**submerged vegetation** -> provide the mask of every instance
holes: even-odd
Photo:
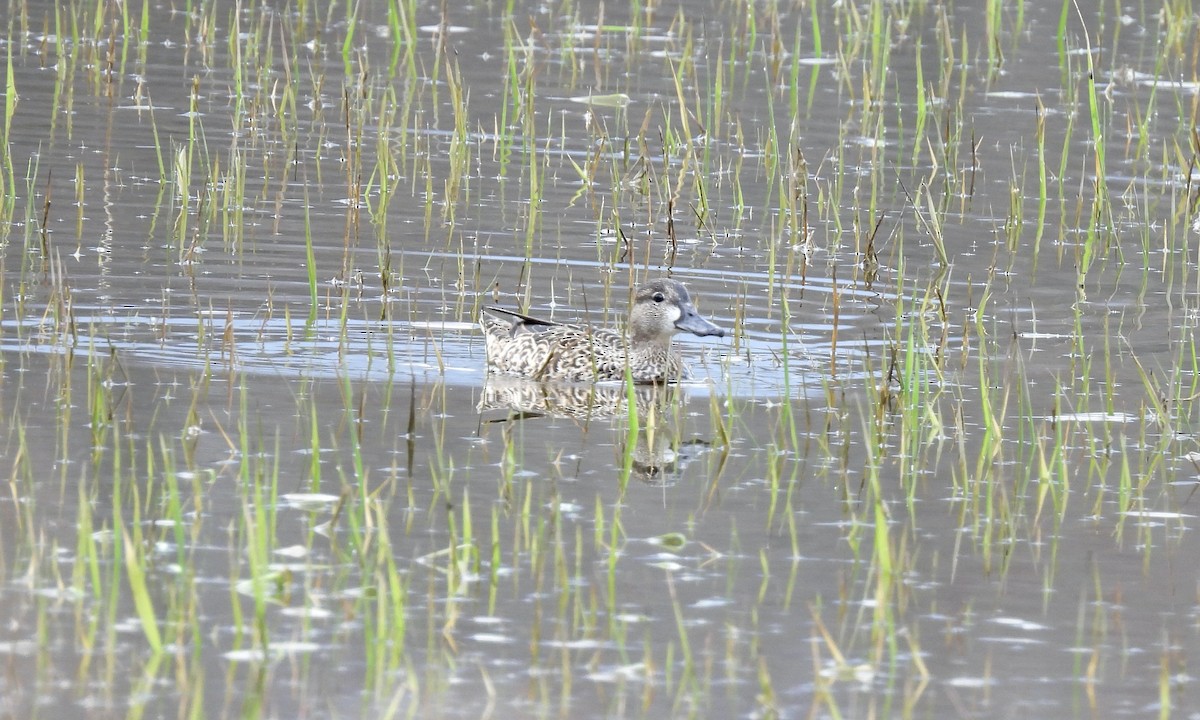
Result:
[[[1200,654],[1195,555],[1198,397],[1197,76],[1197,15],[1190,3],[883,2],[453,3],[41,3],[9,1],[0,37],[4,67],[0,172],[0,462],[7,487],[0,497],[0,715],[158,717],[1010,716],[1029,708],[1057,716],[1185,716],[1197,707],[1187,665]],[[685,281],[730,339],[688,344],[695,380],[676,387],[552,386],[488,381],[476,319],[486,304],[554,313],[581,307],[596,324],[616,325],[638,284],[667,275]]]

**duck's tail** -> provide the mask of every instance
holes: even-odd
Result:
[[[553,321],[535,317],[511,310],[495,306],[484,306],[483,311],[508,317],[517,320],[519,324],[534,326],[543,326],[547,327],[560,325],[560,323]]]

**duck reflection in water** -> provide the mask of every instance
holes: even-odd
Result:
[[[680,442],[678,410],[685,389],[672,385],[636,385],[632,387],[634,407],[638,424],[634,447],[630,448],[629,425],[620,421],[629,418],[629,387],[623,384],[544,382],[502,375],[490,375],[484,385],[478,406],[482,433],[484,425],[534,420],[540,418],[563,418],[573,420],[585,434],[596,429],[595,424],[614,427],[620,453],[615,467],[622,468],[629,462],[631,478],[656,486],[670,486],[679,481],[686,466],[713,449],[710,441],[698,438]],[[503,417],[485,418],[484,413],[498,410],[506,411]]]

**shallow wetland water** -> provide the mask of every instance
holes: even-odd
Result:
[[[1200,711],[1199,495],[1198,212],[1200,14],[1191,2],[684,1],[680,2],[115,3],[6,2],[0,38],[0,272],[0,717],[524,717],[1195,717]],[[725,338],[678,337],[693,378],[665,387],[546,385],[487,375],[477,316],[487,304],[619,327],[635,285],[668,274],[688,285],[702,314],[730,331]]]

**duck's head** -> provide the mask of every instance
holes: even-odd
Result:
[[[725,330],[700,316],[696,310],[684,285],[674,280],[660,279],[644,285],[638,289],[630,315],[629,322],[630,335],[635,342],[666,342],[676,331],[685,331],[700,336],[725,336]]]

